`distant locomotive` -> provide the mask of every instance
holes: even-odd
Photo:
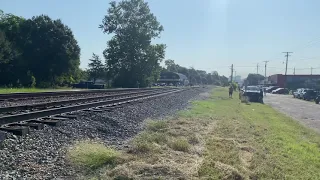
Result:
[[[104,89],[105,87],[105,85],[103,84],[95,84],[94,82],[90,81],[82,81],[76,84],[72,84],[72,88],[88,89]]]

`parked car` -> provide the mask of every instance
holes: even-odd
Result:
[[[254,102],[261,102],[262,104],[263,100],[263,93],[262,89],[257,86],[247,86],[247,89],[243,88],[239,94],[239,98],[241,99],[243,95],[244,96],[249,100],[247,101]]]
[[[315,99],[317,95],[317,91],[316,91],[313,89],[307,89],[302,95],[302,99],[309,101]]]
[[[315,103],[318,104],[319,104],[320,98],[320,93],[318,91],[316,98],[315,99]]]
[[[278,86],[271,86],[267,88],[266,87],[266,92],[269,93],[270,93],[274,90],[278,89],[280,87]]]
[[[297,90],[293,92],[293,97],[295,98],[299,98],[300,93],[303,91],[303,88],[301,88],[297,89]]]
[[[277,88],[277,89],[272,91],[271,93],[274,94],[288,94],[289,92],[289,90],[285,88]]]
[[[303,96],[306,92],[307,91],[310,89],[304,88],[304,89],[303,88],[299,94],[298,93],[298,98],[301,99],[303,99]]]

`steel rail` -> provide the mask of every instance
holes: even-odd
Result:
[[[100,89],[92,90],[88,90],[70,91],[58,91],[44,92],[26,93],[14,93],[0,94],[0,100],[10,99],[17,98],[29,98],[34,97],[53,96],[59,96],[73,94],[78,94],[97,93],[103,93],[114,92],[131,91],[150,90],[152,90],[152,88],[125,88],[121,89],[108,89],[98,90]],[[162,88],[160,89],[164,89],[166,88]]]
[[[140,91],[136,91],[128,93],[115,94],[111,95],[107,95],[95,97],[82,98],[67,100],[58,101],[54,101],[46,103],[41,103],[24,105],[12,106],[4,107],[0,107],[0,113],[16,111],[22,110],[26,110],[43,108],[51,106],[58,106],[66,104],[77,103],[82,103],[87,101],[91,101],[98,100],[102,98],[110,98],[124,96],[132,95],[142,93],[159,91],[164,89],[153,89],[152,91],[150,90]]]
[[[121,103],[126,103],[131,101],[154,97],[161,96],[185,90],[185,89],[180,90],[174,89],[175,90],[171,90],[163,92],[158,92],[140,95],[122,98],[115,99],[96,102],[92,102],[83,104],[69,106],[65,107],[55,108],[37,111],[33,111],[33,112],[10,115],[0,117],[0,126],[12,123],[14,123],[22,121],[26,121],[36,119],[42,117],[50,116],[69,112],[90,108],[107,105],[112,105]]]

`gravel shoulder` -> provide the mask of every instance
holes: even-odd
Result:
[[[66,149],[76,141],[86,139],[92,139],[101,141],[118,149],[126,147],[126,142],[142,130],[144,120],[149,118],[156,119],[161,119],[173,115],[178,111],[188,107],[190,100],[201,99],[207,98],[207,93],[213,88],[198,88],[176,93],[146,101],[142,103],[136,103],[131,105],[127,105],[111,112],[96,113],[90,112],[79,112],[78,120],[68,120],[63,122],[61,126],[57,127],[45,126],[44,130],[32,130],[30,134],[23,137],[19,137],[9,134],[9,138],[0,143],[0,179],[76,179],[76,170],[70,167],[65,157]]]
[[[264,98],[264,102],[269,105],[281,112],[293,118],[301,123],[306,126],[314,129],[318,132],[320,133],[320,106],[312,102],[304,101],[305,100],[296,99],[289,95],[282,95],[266,94],[268,95]]]

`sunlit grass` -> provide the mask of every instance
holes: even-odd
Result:
[[[72,88],[66,88],[52,89],[48,89],[32,88],[0,88],[0,94],[15,93],[21,93],[25,92],[28,93],[43,92],[47,92],[61,90],[68,90]]]
[[[107,164],[111,165],[115,164],[116,161],[120,154],[116,151],[102,144],[103,143],[88,141],[82,141],[84,142],[79,142],[74,145],[68,152],[68,157],[73,164],[77,166],[83,167],[87,169],[95,169]]]
[[[269,106],[258,103],[242,104],[235,94],[234,99],[228,98],[227,89],[218,88],[213,91],[212,95],[208,100],[193,102],[193,107],[185,111],[181,111],[177,117],[162,121],[147,121],[144,131],[131,140],[129,149],[121,154],[131,157],[113,167],[108,166],[103,172],[97,172],[93,176],[101,177],[105,179],[320,179],[320,136],[312,130],[306,128],[290,118],[276,111]],[[99,163],[100,168],[105,167],[103,163]]]

